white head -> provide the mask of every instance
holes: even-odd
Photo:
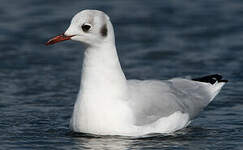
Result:
[[[71,39],[72,40],[79,41],[89,46],[97,46],[105,42],[114,42],[114,33],[112,25],[109,18],[104,12],[96,10],[83,10],[75,15],[72,20],[70,25],[64,34],[55,37],[50,40],[45,44],[47,45],[54,44],[58,42]]]

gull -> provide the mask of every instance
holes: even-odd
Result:
[[[109,17],[104,12],[96,10],[83,10],[76,14],[73,18],[69,27],[64,33],[49,40],[45,45],[51,45],[61,41],[70,40],[78,41],[85,45],[80,88],[74,107],[73,113],[70,122],[70,127],[74,132],[78,132],[103,135],[141,136],[154,133],[172,133],[187,126],[216,96],[227,81],[223,79],[221,75],[215,74],[193,79],[178,78],[174,78],[167,80],[127,80],[121,67],[117,53],[115,42],[114,29]]]

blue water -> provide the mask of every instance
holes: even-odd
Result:
[[[104,149],[174,149],[180,150],[213,149],[243,149],[243,36],[243,0],[196,0],[165,0],[161,1],[129,0],[116,1],[112,0],[75,0],[71,1],[63,0],[0,0],[0,149],[22,150],[33,149],[37,150]],[[79,43],[70,41],[47,47],[43,44],[51,37],[63,33],[68,26],[72,16],[79,11],[87,8],[103,10],[109,15],[114,25],[115,29],[118,52],[122,66],[127,78],[148,79],[166,79],[174,77],[190,75],[196,77],[214,73],[220,73],[230,81],[208,107],[185,129],[170,135],[157,134],[152,137],[136,138],[113,136],[98,136],[73,133],[67,128],[79,87],[83,50]]]

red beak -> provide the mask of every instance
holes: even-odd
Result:
[[[49,45],[55,44],[55,43],[67,40],[68,40],[72,39],[70,38],[74,36],[65,36],[64,34],[60,34],[62,35],[59,35],[51,39],[46,43],[44,44],[48,46]]]

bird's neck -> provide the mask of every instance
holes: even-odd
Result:
[[[116,49],[115,44],[111,43],[106,43],[98,47],[89,47],[85,50],[84,57],[80,90],[79,95],[80,100],[95,101],[103,101],[107,100],[107,101],[115,99],[120,99],[120,97],[123,97],[126,91],[126,79],[124,74],[121,68]]]

